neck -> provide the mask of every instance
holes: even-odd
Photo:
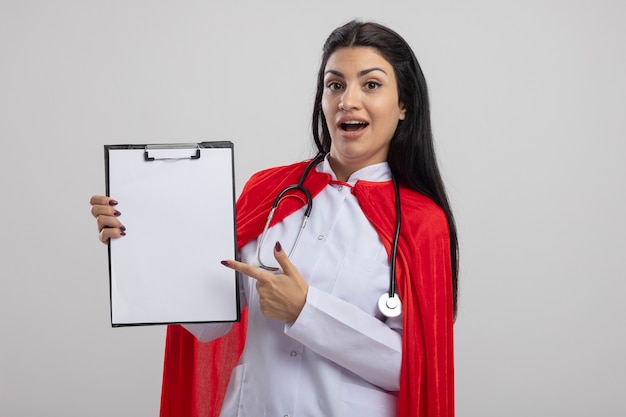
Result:
[[[339,181],[347,182],[351,175],[360,168],[352,168],[346,165],[341,163],[336,159],[329,155],[328,161],[336,177]]]

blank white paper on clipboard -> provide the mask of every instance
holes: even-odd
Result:
[[[235,259],[236,249],[234,201],[234,177],[233,146],[231,142],[203,142],[198,144],[146,145],[105,145],[107,194],[119,202],[120,220],[127,230],[125,237],[109,240],[109,255],[111,321],[113,326],[206,322],[239,321],[239,293],[235,272],[220,264],[222,259]]]

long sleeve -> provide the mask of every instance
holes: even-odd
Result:
[[[203,342],[208,342],[219,338],[225,335],[230,331],[232,327],[232,323],[190,323],[186,324],[183,324],[182,327],[192,334],[198,341]]]
[[[192,334],[199,342],[206,343],[217,339],[227,334],[231,329],[234,323],[227,322],[225,323],[193,323],[183,324],[182,327]],[[243,311],[247,305],[247,300],[244,281],[239,273],[237,273],[237,278],[239,281],[240,309]]]
[[[375,318],[351,304],[310,286],[305,306],[297,320],[292,324],[285,325],[286,334],[314,351],[371,383],[388,391],[399,391],[400,368],[402,357],[402,342],[401,329],[392,329],[390,321],[395,321],[397,325],[401,325],[401,319],[390,320],[386,323]]]

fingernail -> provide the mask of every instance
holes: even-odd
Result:
[[[123,232],[127,231],[126,230],[126,227],[124,225],[120,225],[119,229]]]
[[[230,263],[228,261],[224,260],[223,261],[222,259],[221,264],[225,266],[230,266]]]
[[[121,231],[120,234],[122,236],[126,236],[126,232],[125,231]]]
[[[282,251],[282,247],[279,241],[277,241],[275,245],[275,250],[278,252]]]
[[[109,200],[108,204],[112,206],[114,206],[118,204],[119,203],[115,200]]]
[[[115,215],[113,216],[117,216],[115,217],[122,215],[120,214],[122,213],[117,210],[115,210],[113,214]]]

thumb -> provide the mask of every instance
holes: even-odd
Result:
[[[283,249],[279,241],[277,241],[274,248],[274,256],[280,266],[282,270],[285,275],[291,275],[295,267],[290,260],[287,253]]]

